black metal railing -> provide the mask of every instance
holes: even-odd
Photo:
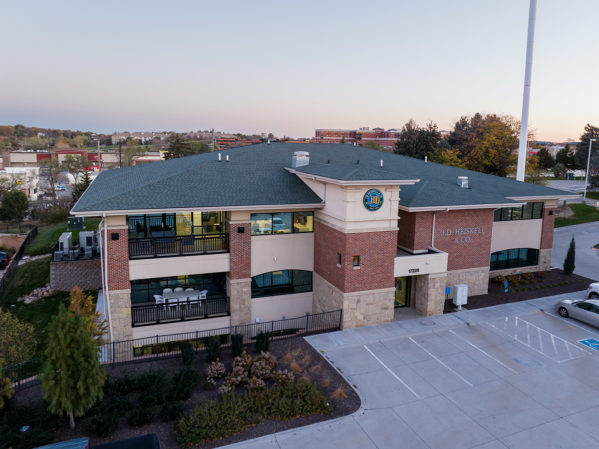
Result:
[[[213,298],[201,300],[188,300],[184,302],[179,302],[163,304],[146,303],[132,306],[131,314],[132,316],[132,326],[137,326],[152,325],[177,321],[204,319],[220,316],[227,316],[229,313],[229,302],[226,296],[221,298]]]
[[[129,258],[134,259],[163,257],[169,257],[185,255],[191,255],[215,253],[224,253],[229,252],[229,236],[227,232],[223,234],[203,235],[171,236],[146,238],[135,238],[129,239]]]

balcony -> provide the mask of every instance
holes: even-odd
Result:
[[[229,253],[229,236],[226,232],[222,234],[194,235],[177,236],[173,235],[155,236],[148,238],[129,238],[129,259],[144,259],[160,257],[171,257],[193,255],[224,253]]]
[[[436,250],[429,248],[427,252],[413,254],[399,249],[394,261],[394,276],[398,277],[447,272],[448,254],[442,251]]]
[[[189,300],[186,302],[179,302],[172,304],[164,304],[146,303],[133,305],[131,310],[132,322],[133,327],[194,320],[225,316],[229,316],[228,297],[216,297],[203,300]]]

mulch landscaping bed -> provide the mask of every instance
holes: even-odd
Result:
[[[311,346],[302,337],[273,341],[270,346],[270,353],[278,359],[277,369],[290,369],[291,362],[280,361],[291,358],[296,363],[295,370],[302,369],[295,374],[296,379],[306,376],[328,400],[332,410],[330,414],[316,414],[292,419],[287,421],[267,420],[238,434],[199,446],[203,448],[212,448],[254,438],[292,428],[306,425],[347,415],[357,410],[360,405],[360,399],[339,373]],[[130,412],[123,411],[116,428],[109,437],[101,438],[88,431],[89,417],[76,418],[77,428],[72,432],[65,417],[55,421],[61,424],[53,430],[54,441],[59,441],[88,436],[90,440],[90,446],[111,441],[152,433],[157,434],[162,448],[179,448],[174,429],[176,421],[164,422],[160,415],[160,406],[151,423],[141,427],[132,427],[126,422]],[[111,380],[125,376],[134,377],[149,371],[164,373],[166,382],[183,367],[181,357],[123,365],[106,368]],[[217,390],[204,390],[205,370],[208,365],[205,351],[195,352],[192,368],[201,374],[191,398],[182,403],[184,412],[191,410],[200,401],[209,401],[219,397]],[[12,405],[28,405],[42,413],[41,390],[39,385],[17,393]],[[229,372],[232,364],[231,350],[223,348],[222,361]],[[257,355],[252,344],[244,347],[251,356]]]
[[[575,274],[565,275],[561,269],[552,269],[546,272],[532,273],[534,279],[530,280],[521,275],[518,285],[514,282],[510,282],[508,277],[509,292],[505,293],[503,283],[496,282],[492,276],[489,282],[489,294],[474,296],[468,298],[468,303],[465,307],[469,310],[487,307],[502,304],[509,302],[515,302],[586,290],[589,284],[596,281]]]

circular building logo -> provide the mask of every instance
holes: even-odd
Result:
[[[383,195],[380,190],[376,189],[369,189],[365,194],[363,198],[363,203],[366,209],[371,211],[375,211],[379,209],[383,203]]]

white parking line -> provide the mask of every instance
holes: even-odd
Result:
[[[451,368],[431,353],[421,345],[415,341],[412,337],[409,337],[409,341],[410,340],[424,351],[435,360],[443,366],[453,373],[469,386],[473,386],[473,384],[468,381],[458,373]]]
[[[463,337],[459,335],[452,330],[449,330],[451,333],[464,341],[468,344],[499,364],[505,368],[517,374],[517,371],[516,371],[508,366],[485,351],[472,343]]]
[[[414,395],[420,400],[420,396],[410,387],[398,376],[383,362],[365,345],[362,346],[382,365],[394,378],[395,378],[406,388]]]
[[[568,319],[571,321],[566,321],[566,319],[558,316],[556,316],[548,312],[544,311],[542,313],[547,316],[557,319],[562,322],[566,323],[568,325],[573,326],[590,333],[595,335],[599,335],[599,333],[593,330],[584,327],[579,325],[572,321],[570,320],[574,320],[572,318]]]

